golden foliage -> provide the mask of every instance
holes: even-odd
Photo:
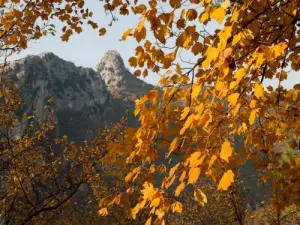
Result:
[[[104,9],[112,13],[126,16],[131,12],[141,17],[137,27],[126,30],[121,38],[124,42],[129,36],[137,41],[136,55],[129,59],[130,65],[137,68],[134,74],[147,76],[151,72],[161,74],[160,88],[155,88],[136,101],[135,114],[139,118],[140,126],[118,145],[111,145],[107,158],[114,164],[118,157],[124,157],[127,165],[131,165],[133,170],[126,176],[129,196],[136,188],[140,193],[139,201],[132,207],[131,216],[135,218],[145,209],[150,210],[150,218],[147,223],[164,224],[164,218],[172,208],[176,197],[183,193],[187,182],[194,187],[203,179],[211,180],[219,184],[217,189],[228,190],[234,183],[234,170],[251,159],[257,168],[264,171],[263,180],[273,182],[273,203],[278,208],[282,208],[295,202],[299,204],[299,155],[297,151],[299,147],[300,125],[299,115],[300,103],[299,84],[294,83],[294,88],[284,88],[283,81],[300,69],[299,44],[299,4],[297,0],[277,1],[260,1],[258,5],[255,0],[233,1],[226,0],[218,6],[212,0],[189,0],[187,5],[181,0],[162,1],[152,0],[142,4],[137,1],[109,1],[104,2]],[[7,6],[0,23],[1,46],[17,46],[16,49],[26,48],[28,38],[33,36],[35,40],[44,35],[36,22],[40,19],[56,18],[68,25],[63,28],[62,40],[67,41],[74,32],[81,32],[80,20],[86,20],[95,30],[99,26],[90,20],[91,12],[84,10],[84,1],[73,2],[58,0],[54,8],[54,1],[43,1],[34,6],[28,2],[21,11],[17,8],[19,1],[13,1],[12,7],[8,7],[8,1],[1,1],[1,6]],[[168,158],[168,162],[164,162],[166,177],[153,182],[154,171],[158,170],[157,162],[163,158]],[[291,153],[288,161],[281,160],[287,149],[278,148],[285,142],[289,143]],[[236,137],[243,137],[243,147],[231,145]],[[219,23],[219,28],[212,31],[208,29],[212,21]],[[174,196],[168,196],[168,189],[176,188]],[[164,150],[158,145],[163,142],[169,144]],[[182,211],[176,202],[173,211]],[[120,145],[127,146],[124,152],[120,151]],[[195,60],[186,61],[184,55]],[[266,84],[267,80],[272,81],[273,85]],[[81,14],[72,16],[76,10]],[[104,30],[100,30],[99,34],[104,34]],[[221,178],[216,175],[224,173]],[[113,203],[106,207],[112,207]]]

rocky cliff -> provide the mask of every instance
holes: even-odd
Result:
[[[150,90],[153,86],[146,83],[132,75],[129,70],[126,69],[123,61],[121,57],[118,52],[113,50],[106,53],[99,64],[97,65],[96,69],[105,83],[108,90],[115,99],[121,99],[125,102],[129,101],[130,102],[135,100],[139,96],[143,95],[145,92],[145,90]]]
[[[90,68],[77,67],[73,63],[66,61],[51,53],[45,53],[35,56],[29,56],[23,59],[12,62],[9,67],[9,79],[20,85],[22,98],[25,102],[22,112],[31,113],[38,110],[38,116],[42,119],[46,118],[48,111],[45,106],[50,98],[52,97],[57,119],[57,135],[61,135],[66,134],[75,140],[81,141],[85,139],[89,139],[94,135],[96,130],[111,122],[115,122],[125,115],[125,110],[132,110],[134,106],[134,100],[139,96],[150,90],[152,86],[135,77],[125,66],[121,56],[115,51],[107,51],[97,67],[97,71]],[[135,121],[132,117],[130,121]]]

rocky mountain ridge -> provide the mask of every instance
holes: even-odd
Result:
[[[152,86],[137,78],[125,67],[123,60],[117,51],[112,50],[105,53],[96,70],[89,68],[78,67],[73,63],[64,60],[52,53],[43,53],[39,55],[32,56],[28,56],[20,60],[17,60],[10,63],[8,76],[12,81],[20,86],[22,98],[24,102],[23,112],[30,113],[34,111],[39,111],[38,116],[42,119],[46,119],[48,111],[45,107],[49,98],[53,99],[58,124],[57,135],[67,134],[76,140],[90,139],[96,130],[111,122],[115,122],[125,115],[125,111],[134,109],[134,103],[135,99],[150,90]],[[130,119],[134,122],[134,117]]]

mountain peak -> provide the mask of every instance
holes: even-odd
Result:
[[[52,56],[57,57],[59,56],[57,56],[52,52],[43,52],[38,55],[40,58],[49,57],[54,57]]]
[[[104,81],[109,91],[114,98],[129,100],[135,100],[139,96],[144,93],[148,90],[152,88],[152,86],[141,80],[137,78],[125,67],[124,62],[122,58],[118,52],[114,50],[111,50],[106,52],[98,65],[96,69],[100,76]]]
[[[114,50],[110,50],[106,52],[103,57],[102,60],[109,60],[107,59],[115,60],[121,64],[125,65],[124,64],[123,60],[122,58],[118,51]]]

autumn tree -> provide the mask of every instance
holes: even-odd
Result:
[[[34,119],[39,117],[34,113],[29,115],[20,113],[24,103],[19,96],[19,91],[15,86],[4,79],[0,84],[0,182],[1,186],[0,197],[0,224],[46,224],[50,223],[61,224],[121,224],[134,224],[128,212],[132,204],[138,203],[139,191],[133,189],[130,196],[119,194],[126,189],[125,175],[129,172],[130,167],[120,169],[114,159],[121,163],[126,159],[121,157],[115,158],[112,154],[108,154],[107,148],[110,143],[122,143],[124,129],[127,119],[123,118],[120,122],[103,129],[91,142],[85,142],[81,147],[69,140],[67,136],[59,137],[54,137],[55,121],[55,112],[51,106],[51,101],[44,107],[49,110],[49,117],[45,121]],[[103,210],[99,212],[99,206],[106,205],[111,202],[113,210],[107,217],[100,217],[107,214]],[[139,221],[146,221],[147,216],[140,214]]]
[[[278,212],[292,203],[299,203],[299,156],[297,152],[299,148],[299,113],[300,85],[294,81],[294,86],[288,89],[282,85],[299,70],[299,21],[300,17],[298,0],[246,0],[240,1],[186,0],[138,1],[106,0],[103,4],[104,10],[112,14],[112,22],[116,17],[131,14],[141,17],[137,26],[133,25],[124,32],[121,39],[134,38],[138,44],[135,55],[129,59],[130,66],[136,67],[134,74],[138,76],[154,73],[161,75],[158,87],[136,101],[135,114],[139,118],[140,126],[133,132],[127,130],[125,143],[111,144],[108,148],[108,154],[124,158],[127,165],[135,166],[125,179],[128,184],[126,193],[130,195],[132,189],[140,191],[140,198],[131,211],[131,217],[135,220],[144,209],[151,210],[147,223],[164,224],[166,215],[171,211],[180,212],[181,204],[179,198],[190,187],[195,196],[206,195],[198,186],[199,182],[206,179],[217,183],[217,190],[226,191],[234,182],[234,170],[249,161],[253,161],[257,169],[263,173],[263,180],[271,182],[273,196],[272,201],[274,210]],[[103,35],[107,31],[88,18],[93,14],[83,6],[86,1],[11,1],[1,0],[0,5],[4,10],[1,17],[0,34],[3,51],[26,48],[27,40],[38,38],[45,33],[41,32],[42,27],[49,27],[46,22],[51,18],[57,18],[66,25],[63,29],[62,41],[66,41],[75,32],[81,33],[81,25],[84,20]],[[281,159],[287,149],[279,147],[287,141],[293,152],[288,162]],[[114,199],[100,210],[102,215],[109,213],[109,208],[119,201]],[[241,137],[242,146],[235,146],[234,137]],[[163,174],[161,179],[148,179],[160,173]]]
[[[295,152],[299,146],[299,84],[295,83],[293,88],[288,89],[283,87],[283,82],[292,74],[299,69],[299,1],[225,1],[216,7],[213,1],[182,1],[178,0],[162,1],[154,1],[143,4],[135,1],[131,8],[134,13],[141,16],[140,23],[135,27],[130,28],[123,34],[121,41],[131,36],[139,43],[135,56],[129,59],[130,66],[138,67],[134,75],[147,75],[149,70],[161,75],[162,94],[157,88],[151,91],[136,102],[135,114],[139,117],[141,125],[133,136],[135,143],[127,158],[127,163],[141,161],[152,167],[163,156],[171,162],[178,162],[166,166],[166,176],[159,185],[150,182],[144,183],[141,187],[142,200],[132,209],[132,217],[136,216],[141,208],[150,207],[155,223],[164,225],[164,217],[171,209],[175,210],[179,204],[176,199],[187,186],[196,186],[200,179],[210,179],[218,183],[218,190],[227,190],[234,181],[234,169],[250,160],[254,162],[257,169],[264,172],[263,179],[273,183],[273,203],[275,210],[281,210],[283,207],[299,200],[299,156],[293,154],[289,163],[283,163],[281,158],[285,151],[279,146],[287,141]],[[243,145],[236,150],[233,141],[236,136],[242,137]],[[107,5],[115,10],[122,5],[120,1],[108,1]],[[211,31],[209,25],[218,22],[218,29]],[[160,145],[168,144],[168,152],[161,151]],[[139,176],[139,167],[132,171],[131,176]],[[193,61],[184,60],[192,55]],[[176,192],[167,191],[174,186]],[[223,170],[223,176],[217,176]],[[265,84],[272,79],[272,84]]]

